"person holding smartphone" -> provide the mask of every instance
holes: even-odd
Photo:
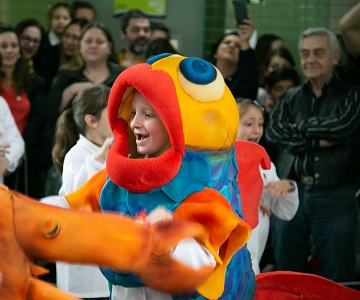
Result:
[[[243,20],[243,24],[237,25],[236,30],[223,35],[211,46],[210,55],[208,60],[216,66],[223,76],[227,85],[235,98],[239,98],[240,97],[254,99],[256,98],[259,81],[258,68],[254,50],[250,46],[249,42],[254,30],[253,20],[249,17]]]

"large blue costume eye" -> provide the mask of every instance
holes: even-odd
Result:
[[[211,64],[203,59],[190,57],[192,58],[186,58],[180,62],[178,73],[179,77],[179,82],[184,91],[191,97],[195,100],[203,102],[213,102],[218,100],[222,98],[224,92],[225,84],[224,80],[220,72]]]
[[[161,59],[175,54],[171,53],[163,53],[158,55],[157,55],[150,58],[145,62],[149,64],[150,64],[150,65],[157,61]]]
[[[213,82],[216,78],[216,71],[214,66],[208,62],[202,59],[196,58],[187,58],[182,60],[180,64],[180,71],[185,78],[191,82],[198,84],[207,84]]]

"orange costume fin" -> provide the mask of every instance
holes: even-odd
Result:
[[[94,175],[81,187],[75,191],[65,196],[66,199],[71,209],[89,211],[100,211],[100,206],[99,202],[100,196],[102,189],[106,182],[107,178],[107,173],[105,168]]]
[[[259,169],[259,165],[264,169],[270,169],[270,159],[264,148],[261,146],[252,142],[242,141],[235,141],[236,153],[236,158],[239,170],[238,177],[238,183],[240,190],[244,220],[252,229],[256,227],[258,223],[258,209],[261,196],[263,189],[263,181]]]
[[[201,224],[208,232],[210,245],[204,244],[214,256],[215,258],[220,257],[221,261],[217,261],[216,267],[205,281],[196,288],[200,294],[209,299],[217,299],[222,295],[224,288],[225,274],[227,266],[235,253],[245,245],[250,236],[250,227],[233,212],[229,203],[219,192],[210,188],[207,188],[200,192],[194,193],[184,200],[174,212],[174,218],[184,219]]]

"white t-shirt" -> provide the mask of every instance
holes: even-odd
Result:
[[[76,145],[72,147],[66,155],[64,161],[62,179],[62,185],[59,192],[59,196],[64,196],[78,189],[94,175],[99,171],[105,168],[105,162],[101,163],[95,160],[95,156],[99,151],[100,148],[81,135]],[[109,297],[110,293],[109,289],[108,282],[101,272],[99,267],[79,264],[71,264],[59,262],[56,264],[57,276],[57,286],[61,289],[79,298],[96,298]],[[64,197],[49,197],[43,199],[42,202],[64,208],[70,208]]]
[[[255,274],[259,274],[260,272],[259,264],[264,251],[269,233],[270,222],[270,218],[262,213],[259,208],[259,221],[257,226],[253,229],[249,240],[247,244],[247,247],[250,252],[252,261],[252,266]],[[265,187],[261,197],[274,215],[279,218],[286,221],[291,220],[296,214],[299,204],[298,189],[295,181],[291,181],[295,187],[294,191],[287,193],[285,198],[271,198],[271,195],[265,193]],[[260,172],[264,183],[264,187],[270,182],[279,181],[280,179],[277,175],[275,166],[271,161],[271,166],[269,170],[263,170],[260,166]]]

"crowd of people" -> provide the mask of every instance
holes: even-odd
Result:
[[[356,197],[359,188],[360,112],[360,4],[356,4],[339,21],[341,39],[326,28],[305,28],[299,38],[300,61],[296,63],[283,38],[273,34],[265,34],[258,39],[256,48],[252,49],[249,42],[255,27],[253,19],[246,19],[232,31],[221,36],[212,46],[208,60],[219,70],[238,104],[240,119],[238,139],[258,143],[266,149],[272,161],[271,171],[260,170],[264,181],[264,191],[259,208],[259,225],[249,243],[255,274],[266,270],[263,266],[273,265],[273,270],[309,271],[308,259],[315,256],[320,266],[314,272],[337,282],[348,282],[356,280],[356,242],[358,205]],[[153,55],[180,52],[171,44],[171,30],[163,24],[154,21],[140,9],[131,9],[120,18],[119,32],[124,48],[118,54],[109,29],[97,19],[94,7],[85,1],[74,1],[71,5],[66,2],[56,2],[48,11],[48,29],[43,28],[36,19],[24,19],[13,27],[0,23],[0,181],[12,188],[37,199],[56,194],[64,195],[73,191],[104,167],[112,138],[106,118],[109,90],[120,73],[129,67],[144,62]],[[72,267],[60,264],[57,281],[59,287],[83,299],[107,299],[106,281],[89,285],[90,279],[73,286]],[[92,280],[101,276],[98,270],[83,267],[76,270],[80,274],[94,274]],[[261,262],[266,243],[271,255]],[[301,77],[295,68],[298,63],[306,82],[301,83]]]

